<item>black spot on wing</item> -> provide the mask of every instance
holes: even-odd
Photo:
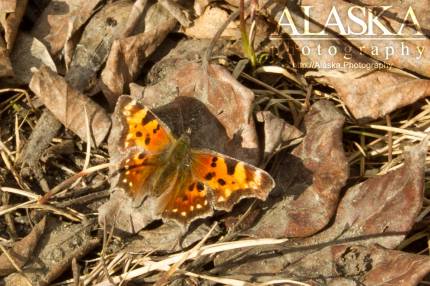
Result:
[[[141,137],[143,135],[142,132],[138,131],[136,133],[136,137]]]
[[[200,192],[204,190],[204,184],[200,182],[197,182],[197,190]]]
[[[145,144],[148,145],[149,145],[151,140],[149,136],[146,136],[145,140]]]
[[[153,120],[155,120],[156,119],[154,115],[151,112],[147,111],[146,115],[143,119],[142,117],[142,125],[146,125],[147,124]]]
[[[206,174],[205,179],[206,180],[211,180],[214,176],[215,178],[215,172],[210,172]]]
[[[219,180],[218,178],[218,183],[222,186],[224,186],[226,184],[225,179],[224,181],[221,177]]]
[[[153,129],[153,133],[155,134],[159,131],[161,127],[159,126],[161,125],[157,123],[157,124],[156,128]]]

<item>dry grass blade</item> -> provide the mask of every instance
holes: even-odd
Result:
[[[6,187],[1,187],[0,189],[1,191],[11,193],[22,196],[32,199],[37,200],[41,198],[41,196],[28,191],[18,189],[14,188]]]
[[[18,272],[22,272],[22,270],[17,264],[6,249],[4,247],[1,243],[0,246],[1,251],[5,254],[5,255],[9,261],[17,271]]]
[[[221,243],[204,246],[199,250],[195,250],[189,253],[185,252],[173,255],[170,257],[164,260],[156,262],[150,261],[146,263],[147,265],[116,277],[112,277],[114,283],[118,283],[124,279],[129,280],[155,270],[159,270],[166,271],[170,269],[170,265],[174,264],[182,260],[185,255],[189,259],[193,259],[200,256],[212,254],[220,252],[242,248],[261,246],[286,243],[287,239],[257,239],[255,240],[245,240],[230,242]],[[102,282],[95,285],[99,286],[106,286],[110,285],[110,281],[106,280]]]
[[[179,268],[189,257],[192,253],[198,252],[210,236],[214,230],[217,225],[217,223],[215,223],[208,232],[202,240],[198,243],[191,249],[189,251],[185,252],[181,259],[173,265],[170,268],[157,282],[154,286],[161,286],[165,284],[167,284],[168,280]]]

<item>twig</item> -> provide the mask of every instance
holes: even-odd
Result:
[[[78,179],[82,177],[97,171],[108,168],[114,164],[111,163],[104,163],[106,164],[97,165],[82,171],[70,177],[59,184],[44,195],[38,202],[42,204],[47,202],[51,197],[65,188],[69,186]]]

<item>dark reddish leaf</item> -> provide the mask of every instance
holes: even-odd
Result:
[[[85,111],[88,117],[91,134],[95,141],[95,145],[99,145],[107,135],[109,131],[111,123],[110,118],[102,108],[91,100],[67,84],[63,78],[55,73],[47,67],[43,67],[34,73],[30,85],[31,90],[36,94],[50,111],[62,122],[65,127],[70,129],[86,142],[87,134],[88,136]]]
[[[278,198],[274,198],[277,202],[266,211],[256,226],[251,230],[251,234],[263,237],[300,237],[310,235],[322,229],[330,221],[336,209],[340,191],[348,176],[348,167],[342,144],[342,131],[344,118],[330,102],[320,101],[313,106],[305,118],[305,126],[306,134],[301,144],[290,154],[283,152],[275,158],[272,174],[275,178],[277,185],[275,192]]]
[[[328,285],[357,285],[356,283],[363,285],[389,285],[410,286],[417,285],[430,270],[430,258],[427,256],[423,256],[392,250],[388,250],[376,245],[365,246],[338,245],[328,247],[308,255],[289,266],[284,270],[292,274],[297,277],[306,277],[308,283],[312,285],[323,278]]]
[[[362,183],[354,186],[347,190],[339,205],[334,223],[329,229],[312,237],[311,240],[315,242],[327,241],[334,239],[361,238],[361,244],[377,243],[388,248],[394,248],[400,243],[411,229],[422,206],[424,181],[425,156],[427,151],[427,139],[406,153],[404,165],[400,168],[384,175],[373,177]]]

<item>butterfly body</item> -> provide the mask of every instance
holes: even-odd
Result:
[[[123,128],[123,135],[121,141],[125,149],[129,151],[126,157],[120,163],[120,173],[117,187],[126,191],[133,199],[136,205],[140,205],[143,200],[149,196],[155,199],[154,216],[177,221],[181,226],[186,226],[195,219],[212,215],[214,209],[229,211],[241,199],[247,197],[254,197],[264,200],[274,186],[274,180],[265,171],[244,162],[211,150],[191,148],[189,134],[184,134],[177,139],[173,136],[168,127],[147,108],[123,95],[119,100],[118,107]]]

